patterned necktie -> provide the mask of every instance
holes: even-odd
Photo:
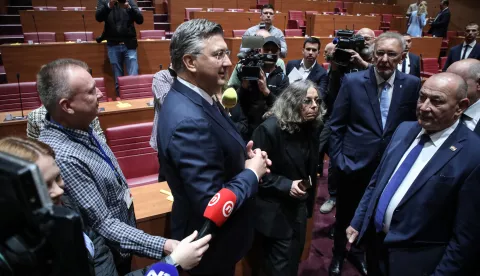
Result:
[[[402,182],[405,178],[415,162],[421,152],[423,148],[425,143],[430,140],[429,134],[423,134],[420,139],[418,143],[410,152],[399,167],[398,169],[387,184],[382,194],[381,195],[376,208],[374,220],[374,224],[377,232],[382,231],[383,227],[384,216],[388,206],[393,196]]]
[[[387,119],[389,110],[390,102],[390,96],[388,92],[390,85],[388,82],[384,82],[380,97],[380,107],[382,122],[382,126],[384,130]]]
[[[462,58],[462,60],[466,58],[466,55],[468,48],[471,46],[469,45],[468,44],[464,46],[464,50],[461,60]]]

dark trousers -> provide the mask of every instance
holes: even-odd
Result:
[[[320,134],[320,139],[319,137],[320,145],[320,156],[319,160],[322,162],[319,162],[320,169],[323,173],[323,164],[324,154],[328,154],[328,150],[329,144],[328,142],[331,134],[330,122],[327,118],[324,125],[324,126]],[[335,171],[336,170],[332,169],[331,162],[329,162],[328,175],[328,191],[331,198],[335,198],[336,197],[337,189],[337,181]]]
[[[131,272],[131,267],[132,257],[130,257],[126,259],[116,259],[116,268],[119,276],[120,275],[125,275]]]
[[[368,275],[375,276],[388,276],[388,256],[389,254],[387,249],[384,245],[383,242],[385,238],[386,234],[382,232],[380,233],[372,233],[368,243],[367,244],[366,258],[367,262],[368,270]]]
[[[334,241],[334,255],[338,257],[345,257],[347,240],[346,231],[355,213],[357,207],[363,195],[378,164],[377,163],[371,164],[365,168],[350,174],[345,174],[344,172],[337,170],[338,181],[336,205],[336,217]],[[351,254],[355,254],[359,257],[363,257],[363,250],[352,244],[352,249]]]
[[[235,265],[234,267],[225,271],[211,274],[195,274],[188,272],[182,272],[181,271],[180,276],[234,276],[235,274]]]

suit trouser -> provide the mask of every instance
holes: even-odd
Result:
[[[372,233],[370,238],[368,238],[369,242],[367,242],[366,258],[367,262],[368,270],[368,276],[388,276],[388,249],[384,246],[383,242],[386,236],[386,234],[382,232],[379,233]]]
[[[319,164],[321,168],[320,168],[323,172],[323,165],[324,153],[328,154],[328,150],[329,144],[328,142],[331,134],[330,121],[327,119],[322,130],[320,134],[319,143],[320,141],[320,153]],[[329,162],[328,173],[328,180],[327,178],[328,185],[328,191],[331,198],[336,197],[337,189],[337,180],[335,172],[331,165],[331,162]]]
[[[347,240],[346,233],[346,229],[348,228],[363,195],[378,164],[375,161],[375,164],[371,164],[362,169],[349,174],[344,173],[343,171],[337,170],[338,181],[336,207],[336,216],[334,242],[334,255],[341,257],[345,257]],[[363,257],[363,250],[352,244],[351,250],[353,254],[358,255],[358,257]]]

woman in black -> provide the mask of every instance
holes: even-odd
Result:
[[[259,187],[257,199],[256,222],[257,240],[263,250],[261,269],[263,275],[282,276],[280,275],[296,276],[305,241],[307,217],[311,217],[312,213],[316,188],[316,168],[318,160],[319,143],[318,139],[320,131],[323,126],[322,119],[323,110],[318,91],[313,82],[306,80],[294,82],[286,88],[274,104],[270,111],[265,114],[266,119],[254,132],[252,138],[255,147],[266,151],[272,163],[271,172],[262,178],[263,183]]]

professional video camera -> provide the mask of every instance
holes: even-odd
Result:
[[[344,50],[350,49],[356,51],[358,54],[365,46],[365,41],[362,35],[355,35],[353,30],[337,30],[337,37],[332,41],[336,46],[335,51],[333,57],[333,62],[341,66],[347,67],[350,63],[351,53]]]
[[[42,177],[36,165],[13,156],[0,152],[0,213],[1,224],[0,229],[0,275],[63,275],[88,276],[94,274],[90,266],[83,236],[81,221],[79,215],[69,209],[53,205]]]
[[[275,64],[278,59],[278,55],[274,54],[263,54],[259,53],[259,49],[262,48],[265,42],[264,38],[260,36],[244,36],[242,39],[242,47],[251,49],[247,52],[240,52],[237,56],[240,60],[239,62],[242,66],[239,67],[237,72],[240,79],[245,80],[258,80],[260,76],[260,71],[265,63],[271,63]]]

